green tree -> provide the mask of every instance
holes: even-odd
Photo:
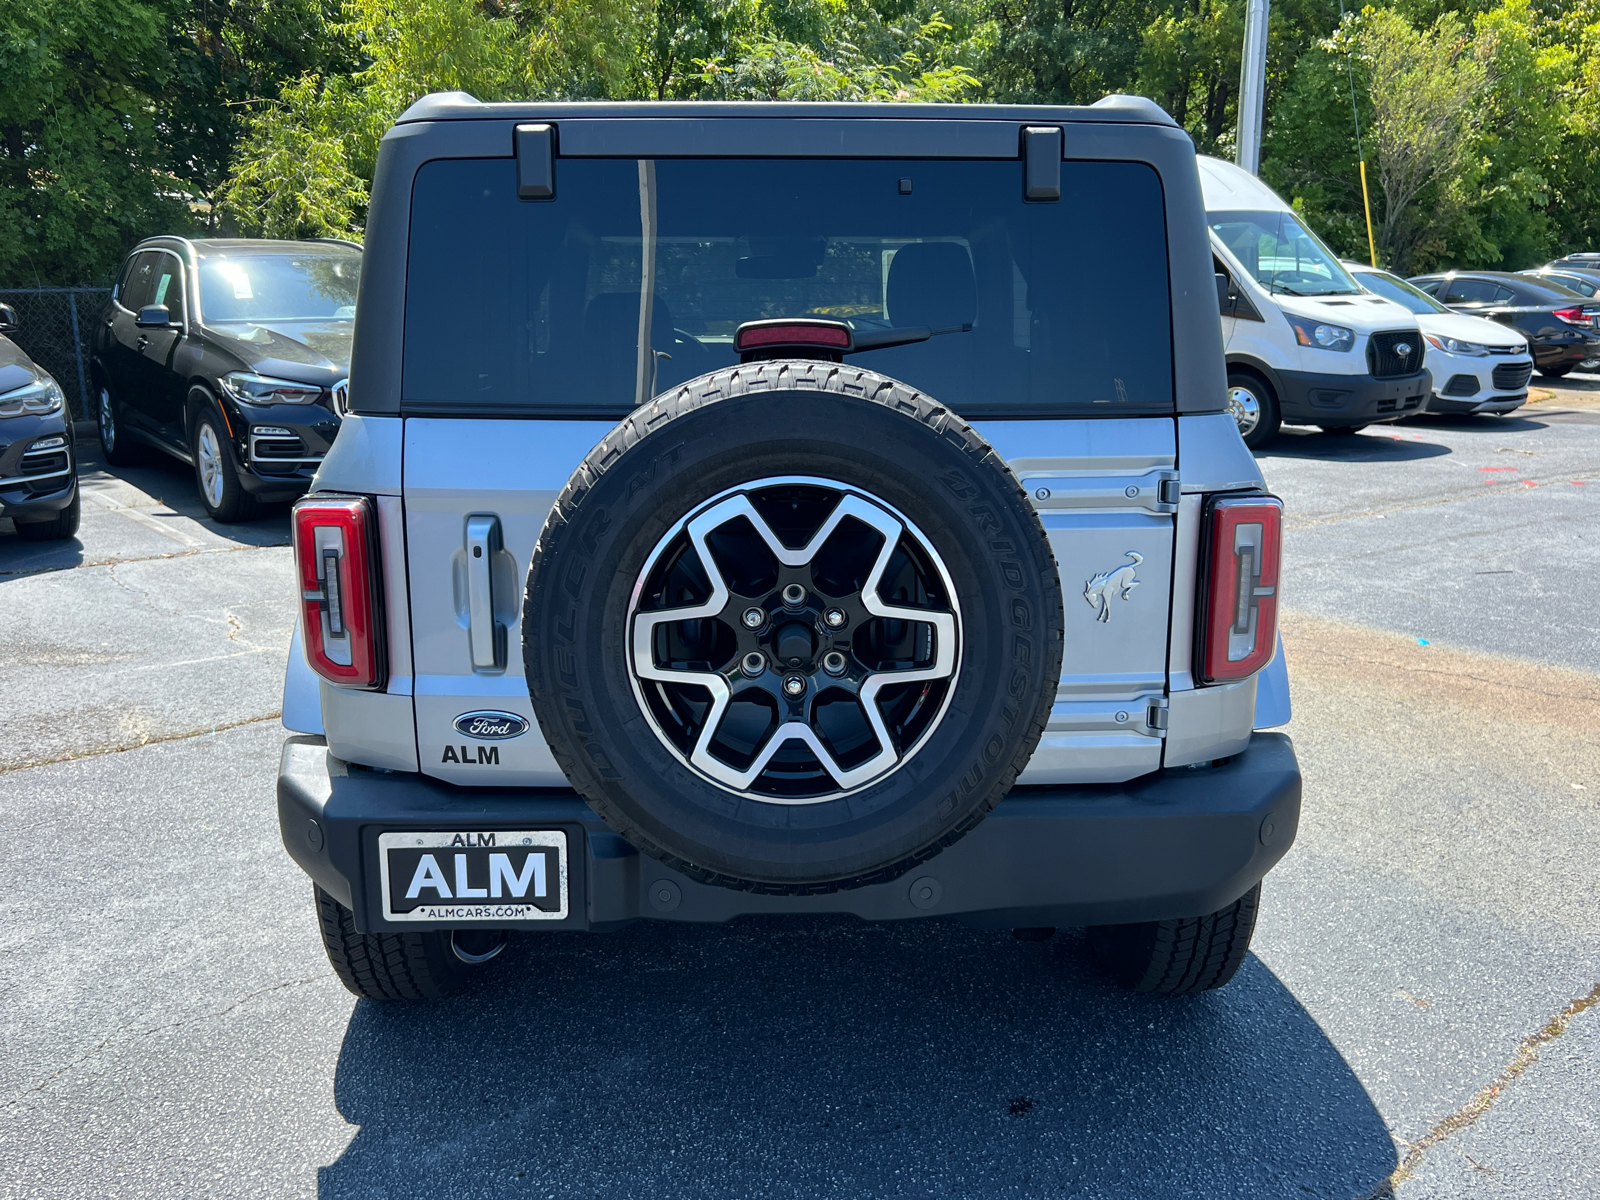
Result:
[[[148,230],[187,225],[187,209],[161,135],[161,113],[156,98],[172,83],[172,63],[167,51],[168,15],[157,4],[131,0],[9,0],[0,10],[0,220],[0,280],[25,284],[100,283],[113,272],[127,242]]]

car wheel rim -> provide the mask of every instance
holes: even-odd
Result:
[[[903,767],[929,740],[946,715],[959,665],[961,618],[952,578],[933,545],[909,519],[861,489],[829,480],[799,477],[755,481],[710,499],[680,520],[659,540],[637,577],[628,609],[628,667],[637,702],[658,739],[685,766],[729,793],[777,804],[815,804],[837,799],[882,781]]]
[[[222,504],[224,484],[222,457],[217,437],[209,423],[201,422],[198,439],[197,456],[203,494],[208,503],[214,508]]]
[[[99,393],[98,415],[99,419],[99,430],[102,441],[107,451],[113,450],[115,445],[116,433],[111,399],[108,390],[102,388]]]
[[[1228,397],[1228,409],[1236,421],[1241,436],[1247,436],[1256,430],[1260,422],[1261,412],[1260,401],[1252,391],[1243,387],[1234,386],[1229,388]]]

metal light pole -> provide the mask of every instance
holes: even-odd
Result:
[[[1239,94],[1236,161],[1239,166],[1253,175],[1258,173],[1261,140],[1269,7],[1269,0],[1248,0]]]

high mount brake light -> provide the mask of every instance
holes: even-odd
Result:
[[[379,689],[384,686],[386,673],[377,567],[377,521],[371,502],[359,497],[311,495],[295,504],[292,522],[301,607],[302,634],[306,658],[313,670],[331,683],[350,688]]]
[[[1201,678],[1204,683],[1226,683],[1247,678],[1269,663],[1276,648],[1281,547],[1282,501],[1265,494],[1219,496],[1209,501],[1204,514],[1202,559],[1205,569],[1201,585],[1202,619],[1199,623]]]
[[[852,347],[852,330],[842,322],[815,320],[775,320],[762,322],[748,322],[737,328],[735,336],[735,348],[738,352],[785,347],[815,347],[842,353]]]

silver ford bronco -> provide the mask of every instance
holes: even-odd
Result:
[[[1264,876],[1295,838],[1302,785],[1285,724],[1290,710],[1277,626],[1281,513],[1230,416],[1212,263],[1192,142],[1150,101],[1116,96],[1083,108],[770,104],[488,104],[447,93],[416,103],[384,137],[374,182],[342,431],[292,518],[301,613],[286,680],[278,811],[286,849],[311,877],[323,939],[338,976],[358,996],[416,1000],[456,990],[518,934],[613,930],[639,919],[719,923],[744,914],[850,913],[873,921],[945,916],[1035,939],[1078,925],[1109,975],[1140,991],[1189,992],[1226,984],[1247,954]]]

